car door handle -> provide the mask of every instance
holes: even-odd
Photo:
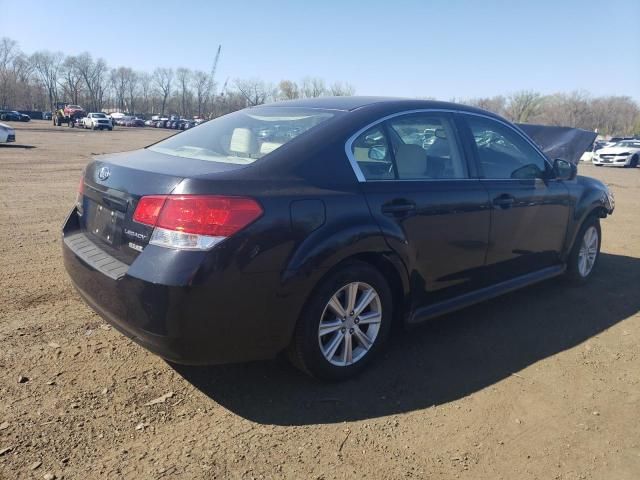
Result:
[[[416,210],[416,204],[409,202],[403,202],[401,203],[389,203],[382,206],[382,211],[384,214],[398,216],[405,215],[412,211]]]
[[[515,202],[515,198],[511,195],[507,194],[503,194],[493,199],[493,204],[497,206],[498,206],[503,209],[507,209],[511,207]]]

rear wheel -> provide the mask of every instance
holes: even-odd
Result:
[[[318,378],[329,380],[341,380],[359,374],[381,349],[389,334],[393,312],[392,295],[388,285],[383,276],[374,268],[364,262],[351,262],[324,279],[313,294],[297,324],[291,348],[291,358],[296,366],[307,373]]]
[[[577,283],[584,283],[590,278],[596,266],[599,256],[601,244],[601,230],[599,220],[596,216],[591,216],[586,219],[578,233],[568,260],[567,270],[567,274],[570,279]]]

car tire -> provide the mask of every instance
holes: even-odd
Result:
[[[568,259],[567,268],[567,276],[573,283],[582,284],[589,280],[598,263],[602,241],[601,231],[599,219],[594,215],[590,215],[583,223],[577,235]]]
[[[333,381],[343,380],[360,373],[380,351],[388,338],[393,316],[393,298],[388,284],[380,272],[368,264],[360,261],[352,261],[342,266],[320,282],[310,297],[296,326],[289,354],[293,364],[304,372],[319,379]],[[362,307],[366,301],[366,306],[357,311],[358,304]],[[339,310],[343,316],[337,314]]]
[[[630,166],[631,168],[635,168],[637,167],[639,163],[639,159],[637,155],[634,155],[631,160]]]
[[[597,167],[601,167],[604,165],[600,164],[593,164]]]

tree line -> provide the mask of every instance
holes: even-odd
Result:
[[[609,96],[593,97],[586,92],[578,91],[570,93],[559,93],[545,96],[537,92],[531,91],[521,91],[508,96],[499,96],[461,100],[460,102],[497,113],[517,123],[529,123],[580,128],[592,131],[596,130],[602,135],[640,135],[640,105],[629,96]]]
[[[166,114],[175,114],[187,117],[198,116],[208,118],[219,116],[242,108],[280,100],[335,95],[353,95],[356,89],[347,82],[335,82],[329,85],[321,78],[308,76],[298,82],[291,80],[283,80],[276,85],[257,78],[225,80],[220,86],[215,77],[215,71],[220,52],[219,46],[212,70],[208,72],[183,68],[157,68],[151,72],[142,72],[123,66],[110,68],[104,59],[92,57],[88,52],[71,57],[60,52],[38,51],[30,55],[23,52],[15,41],[5,37],[0,40],[0,107],[32,111],[50,111],[57,102],[65,102],[82,105],[88,111],[108,111],[115,110],[139,115]]]
[[[141,115],[166,114],[212,118],[246,107],[275,101],[331,95],[338,96],[355,94],[355,88],[347,82],[335,82],[329,85],[321,78],[308,76],[297,82],[286,79],[275,84],[256,78],[226,80],[220,83],[215,77],[220,51],[219,47],[210,72],[182,68],[157,68],[151,72],[141,72],[125,66],[110,68],[106,62],[87,53],[71,56],[58,52],[38,51],[29,55],[22,51],[14,40],[5,37],[0,40],[0,108],[40,111],[50,111],[56,102],[62,101],[81,105],[90,111],[118,111]],[[598,131],[605,135],[623,135],[640,134],[640,105],[629,96],[612,96],[594,97],[585,92],[560,93],[546,96],[534,91],[522,91],[509,95],[483,98],[461,99],[456,101],[495,112],[515,122],[568,126]]]

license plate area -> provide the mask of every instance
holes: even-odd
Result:
[[[108,208],[98,204],[90,199],[88,207],[87,222],[86,226],[91,235],[114,247],[120,246],[122,225],[124,217],[122,213]]]

